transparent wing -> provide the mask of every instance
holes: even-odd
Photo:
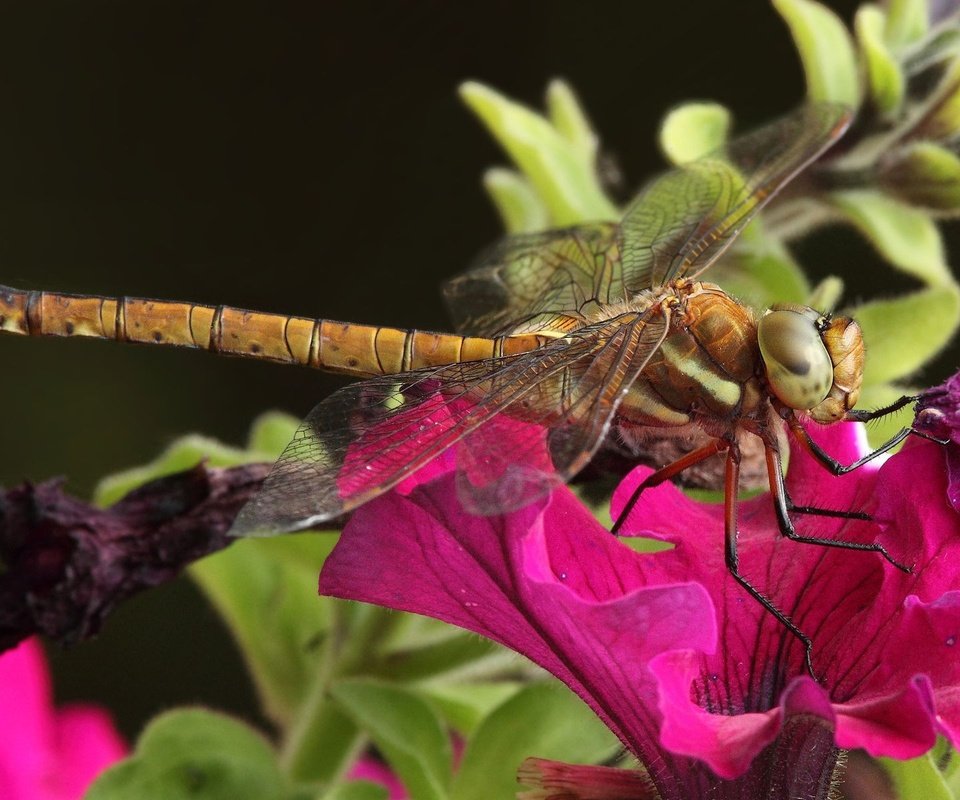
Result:
[[[849,123],[852,114],[846,107],[833,104],[811,104],[751,133],[733,140],[722,150],[672,170],[652,182],[628,207],[621,225],[622,281],[632,294],[682,277],[699,275],[716,260],[764,205],[793,177],[838,139]]]
[[[720,151],[665,173],[654,181],[631,202],[621,224],[599,223],[510,237],[483,254],[474,267],[444,285],[444,295],[459,332],[485,336],[552,330],[564,333],[585,323],[600,306],[625,300],[643,290],[659,286],[675,278],[698,274],[711,265],[777,191],[842,135],[850,118],[849,110],[836,104],[810,104],[763,128],[732,141]]]
[[[335,392],[311,412],[275,466],[259,495],[243,509],[232,530],[239,535],[274,533],[306,528],[336,517],[385,492],[430,463],[432,468],[455,469],[461,498],[469,511],[484,514],[502,513],[527,505],[582,469],[603,440],[622,397],[663,338],[667,328],[664,316],[650,311],[645,315],[632,313],[583,328],[566,340],[557,340],[529,353],[369,379]]]
[[[612,223],[597,223],[568,228],[508,237],[480,256],[473,268],[447,282],[442,289],[457,331],[471,335],[486,336],[549,330],[565,332],[584,323],[599,305],[626,299],[619,279],[618,226]]]

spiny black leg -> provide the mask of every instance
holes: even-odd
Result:
[[[859,468],[870,461],[894,448],[910,435],[910,428],[904,428],[889,440],[871,452],[849,465],[844,465],[825,452],[798,423],[796,428],[791,427],[808,451],[824,466],[835,475],[840,476]],[[801,435],[798,431],[802,431]]]
[[[784,495],[787,509],[791,514],[812,515],[832,518],[851,519],[863,521],[873,521],[873,517],[868,513],[860,511],[829,509],[813,506],[801,506],[795,504],[786,489],[784,484]]]
[[[873,517],[866,512],[837,510],[810,506],[799,506],[795,504],[787,497],[788,511],[793,514],[818,516],[831,518],[852,519],[863,521],[873,521]]]
[[[610,530],[612,534],[617,535],[622,526],[630,515],[640,498],[643,491],[663,483],[686,469],[722,451],[727,447],[727,443],[723,440],[718,439],[689,453],[648,476],[634,491]]]
[[[894,448],[909,436],[913,435],[940,444],[946,444],[947,442],[913,428],[904,428],[889,440],[871,452],[849,465],[844,465],[825,452],[811,437],[801,424],[794,416],[786,421],[800,444],[823,466],[833,474],[838,476],[846,474],[859,468]]]
[[[849,465],[843,465],[824,451],[811,437],[791,411],[782,415],[801,445],[823,466],[835,475],[844,475],[888,452],[912,435],[943,445],[947,444],[949,440],[941,439],[916,428],[908,427],[902,429],[890,439],[871,452]],[[891,414],[921,399],[921,395],[911,395],[902,397],[893,403],[880,409],[862,411],[858,410],[847,411],[843,418],[844,421],[868,422]]]
[[[739,449],[733,444],[727,454],[725,477],[725,559],[728,570],[737,582],[803,644],[805,653],[805,662],[807,671],[816,682],[821,682],[813,668],[812,659],[813,642],[800,628],[769,599],[752,585],[739,571],[739,561],[737,549],[738,530],[737,523],[737,498],[739,482]]]
[[[848,421],[855,421],[866,422],[886,416],[920,400],[922,395],[917,395],[903,396],[887,406],[878,409],[868,410],[853,410],[846,413],[844,419]]]
[[[745,578],[739,572],[735,563],[733,565],[728,558],[727,564],[728,570],[738,583],[758,602],[770,613],[792,634],[801,642],[804,648],[804,655],[805,665],[809,675],[818,683],[823,683],[813,668],[812,659],[813,641],[782,612],[763,594],[758,590]]]
[[[897,568],[910,575],[912,568],[896,561],[880,543],[859,543],[821,537],[804,536],[797,533],[789,514],[789,507],[784,482],[781,459],[779,453],[773,446],[767,445],[765,450],[771,493],[773,495],[779,529],[782,535],[796,542],[852,550],[877,552]],[[837,512],[832,516],[842,516],[844,512]],[[857,512],[845,512],[851,515]]]

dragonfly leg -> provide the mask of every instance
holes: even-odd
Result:
[[[820,516],[832,518],[853,519],[864,521],[872,521],[873,517],[866,512],[849,510],[829,509],[817,506],[797,505],[790,496],[786,488],[785,484],[783,484],[783,493],[787,511],[792,514]]]
[[[737,498],[739,485],[740,455],[736,444],[731,444],[727,453],[725,476],[725,559],[728,570],[737,582],[803,644],[805,652],[805,663],[807,671],[815,681],[820,682],[812,663],[813,641],[796,624],[767,597],[752,585],[739,571],[737,509]]]
[[[868,422],[886,416],[920,400],[922,395],[907,395],[903,396],[889,405],[877,409],[867,410],[855,410],[847,411],[844,417],[844,421],[851,421]]]
[[[729,445],[725,440],[717,439],[709,444],[688,453],[679,459],[663,467],[650,475],[636,488],[611,528],[611,533],[617,535],[621,528],[632,512],[644,490],[654,487],[670,479],[688,468],[724,451]]]
[[[838,476],[846,474],[862,466],[889,451],[905,440],[908,436],[913,435],[941,444],[948,442],[911,427],[904,428],[886,442],[856,461],[848,465],[843,465],[823,450],[810,436],[796,417],[790,417],[786,422],[802,447],[824,467],[833,474]]]
[[[830,509],[814,506],[804,506],[795,504],[784,488],[787,509],[791,514],[821,516],[830,518],[853,519],[864,521],[872,521],[873,517],[868,513],[860,511]]]
[[[895,560],[880,543],[860,543],[834,539],[801,535],[797,533],[790,515],[791,505],[785,488],[782,464],[779,452],[774,446],[767,444],[765,448],[766,461],[771,491],[774,501],[779,529],[782,535],[796,542],[853,550],[877,552],[897,568],[908,574],[912,572],[912,568]],[[858,516],[858,512],[837,512],[814,509],[820,515],[860,519],[869,519],[868,515]]]

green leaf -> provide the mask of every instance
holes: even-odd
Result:
[[[810,100],[842,103],[853,108],[859,106],[860,95],[856,54],[846,27],[835,13],[824,6],[811,0],[773,0],[773,4],[789,27],[803,64],[807,85],[807,93]]]
[[[780,241],[764,233],[759,220],[755,220],[743,233],[734,245],[711,270],[709,279],[722,286],[727,292],[753,308],[766,308],[775,302],[803,303],[810,292],[809,283],[800,268]]]
[[[889,155],[878,175],[878,183],[884,190],[910,204],[930,211],[953,214],[960,212],[960,158],[950,150],[933,142],[919,140]]]
[[[240,647],[255,682],[266,713],[281,726],[288,725],[308,694],[323,654],[322,647],[331,623],[333,601],[317,598],[317,582],[320,569],[336,541],[336,536],[308,533],[267,539],[255,538],[238,540],[229,548],[192,565],[189,572],[222,616]]]
[[[408,682],[422,680],[454,671],[473,668],[492,656],[498,659],[504,651],[494,644],[471,633],[446,626],[451,635],[441,641],[413,646],[405,649],[396,648],[377,663],[368,665],[368,674],[393,681]]]
[[[866,346],[865,384],[871,386],[886,383],[910,375],[935,356],[950,340],[960,321],[960,293],[955,286],[929,288],[891,299],[870,301],[851,310],[849,314],[857,320],[862,329]]]
[[[929,752],[918,758],[902,761],[886,758],[878,759],[892,779],[898,797],[921,800],[955,800]]]
[[[830,194],[831,201],[873,245],[884,258],[902,271],[916,277],[933,286],[947,286],[954,282],[945,260],[942,240],[935,223],[925,214],[873,190],[848,190]]]
[[[956,65],[955,60],[960,51],[960,30],[955,21],[951,24],[938,26],[935,33],[926,37],[917,47],[907,48],[902,61],[904,72],[909,76],[913,76],[935,67],[946,72],[946,80],[941,82],[934,94],[941,94],[944,89],[951,86],[956,87]],[[929,99],[929,87],[921,84],[916,87],[917,100]],[[927,128],[924,124],[920,128]],[[922,3],[926,0],[917,0]]]
[[[326,691],[334,667],[347,658],[343,638],[360,630],[366,618],[388,616],[386,611],[317,597],[317,581],[320,568],[336,541],[335,536],[308,533],[267,539],[246,539],[236,542],[232,547],[193,565],[190,571],[228,625],[246,661],[266,713],[278,724],[284,734],[283,759],[288,773],[304,780],[329,781],[338,777],[354,755],[360,739],[355,724],[335,706],[327,702]],[[358,634],[356,638],[362,648],[365,640]]]
[[[570,129],[562,133],[544,117],[479,83],[467,82],[460,87],[461,97],[483,122],[528,179],[549,212],[552,226],[562,226],[586,221],[619,219],[619,211],[605,195],[599,183],[592,159],[586,159],[582,142],[569,140]]]
[[[498,679],[505,674],[518,675],[518,668],[515,654],[503,647],[454,626],[419,615],[389,613],[390,627],[379,626],[375,633],[375,659],[369,651],[361,655],[363,675],[423,685],[428,681],[432,684],[440,682],[490,680]]]
[[[953,798],[960,798],[960,753],[943,737],[939,737],[937,743],[930,752],[930,756],[941,771],[944,780]]]
[[[389,790],[383,785],[363,780],[351,781],[338,784],[328,792],[323,794],[319,800],[389,800]]]
[[[246,451],[226,445],[214,439],[196,434],[192,434],[180,438],[175,441],[150,463],[114,474],[101,480],[94,491],[94,503],[103,506],[109,506],[134,489],[152,480],[189,469],[204,461],[214,467],[227,467],[258,460]]]
[[[440,645],[468,634],[464,630],[431,618],[415,614],[394,615],[396,622],[391,627],[388,635],[379,635],[377,651],[385,659],[392,659],[396,656],[421,648],[429,648]],[[493,644],[488,642],[488,647],[493,648]]]
[[[856,15],[854,27],[860,48],[864,56],[871,99],[882,115],[893,116],[899,110],[903,100],[905,88],[904,77],[899,63],[888,48],[884,36],[886,21],[883,11],[873,5],[864,5],[859,8]]]
[[[516,776],[519,765],[527,757],[532,755],[575,763],[596,763],[610,757],[619,750],[620,744],[609,730],[585,704],[565,687],[554,682],[533,684],[522,690],[487,717],[469,742],[456,775],[451,793],[451,800],[484,800],[513,797],[517,790]]]
[[[240,647],[258,691],[264,710],[286,733],[285,751],[291,773],[299,776],[307,763],[305,778],[327,781],[336,777],[353,754],[358,734],[354,725],[335,708],[323,702],[327,677],[320,668],[328,656],[328,631],[337,606],[333,600],[317,598],[317,579],[321,566],[336,541],[334,536],[305,534],[280,538],[239,540],[229,548],[190,566],[191,574],[220,613]],[[103,480],[96,493],[100,503],[110,503],[146,481],[191,467],[204,459],[216,466],[231,466],[242,462],[274,460],[292,438],[299,421],[287,415],[274,413],[261,416],[252,427],[247,450],[232,448],[202,436],[184,436],[150,464]],[[362,612],[352,610],[339,616],[355,617]]]
[[[808,306],[823,312],[833,312],[839,302],[844,290],[844,284],[841,278],[832,275],[824,278],[809,294],[804,303]]]
[[[233,447],[212,438],[197,434],[186,435],[176,440],[158,456],[146,465],[132,468],[106,477],[100,481],[94,492],[94,503],[103,506],[109,506],[134,489],[152,480],[189,469],[204,461],[214,467],[228,467],[246,463],[274,461],[292,439],[299,423],[294,417],[277,412],[272,412],[260,416],[252,426],[247,450]]]
[[[885,30],[885,36],[889,45],[896,48],[911,44],[923,38],[928,28],[928,12],[929,0],[887,0],[887,18]]]
[[[412,692],[384,683],[365,680],[346,680],[335,683],[331,689],[333,698],[361,729],[367,732],[392,769],[401,780],[411,796],[420,800],[441,800],[446,799],[452,765],[452,757],[449,735],[435,711],[422,699]]]
[[[548,86],[546,94],[546,106],[549,120],[564,139],[577,150],[585,163],[595,166],[599,141],[573,89],[564,80],[554,79]]]
[[[254,800],[268,800],[287,797],[286,781],[277,764],[274,752],[264,738],[247,726],[224,715],[200,709],[186,709],[168,712],[154,719],[141,735],[133,754],[102,774],[84,796],[86,800]]]
[[[465,737],[471,736],[480,723],[496,708],[518,692],[522,687],[521,683],[514,681],[504,681],[485,683],[450,683],[430,684],[419,689],[419,693],[429,699],[439,710],[452,728]]]
[[[674,164],[682,164],[719,149],[726,141],[730,130],[731,118],[729,111],[724,106],[714,103],[688,103],[671,110],[661,123],[659,138],[660,146],[667,158]]]
[[[300,782],[327,783],[339,779],[359,755],[366,740],[351,719],[332,703],[328,702],[325,693],[326,681],[316,681],[313,693],[302,706],[295,725],[289,729],[282,745],[281,762],[286,773]]]
[[[528,180],[514,170],[503,168],[491,168],[484,174],[483,185],[490,196],[502,220],[507,233],[521,233],[542,230],[549,226],[549,214]]]
[[[300,424],[300,419],[281,412],[266,412],[255,419],[249,433],[247,449],[259,455],[261,454],[271,460],[277,459],[293,438]]]
[[[952,47],[948,46],[946,52],[949,59],[944,68],[945,73],[933,95],[935,99],[931,108],[927,109],[911,132],[911,138],[950,142],[955,138],[960,127],[960,61],[957,57],[960,43],[953,42]]]

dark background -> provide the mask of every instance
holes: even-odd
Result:
[[[669,107],[685,99],[715,99],[733,108],[745,128],[794,107],[805,92],[801,70],[783,22],[766,2],[492,3],[180,3],[142,2],[4,3],[0,17],[0,282],[23,288],[162,297],[375,323],[441,329],[447,325],[436,287],[499,234],[499,223],[478,182],[484,169],[505,159],[456,96],[457,83],[472,77],[536,106],[550,77],[564,76],[577,88],[607,148],[616,154],[630,187],[663,165],[654,145],[658,120]],[[176,436],[197,430],[239,444],[256,414],[274,407],[302,416],[340,381],[308,371],[181,351],[81,341],[0,338],[2,446],[0,484],[65,475],[73,492],[87,493],[100,476],[149,460]],[[96,641],[54,656],[58,698],[98,700],[111,706],[130,737],[152,713],[174,704],[198,702],[247,714],[251,701],[243,667],[218,621],[185,579],[127,604]],[[805,244],[802,255],[815,274],[842,273],[854,296],[906,286],[850,232],[828,232]],[[950,353],[925,378],[939,378],[957,362]],[[854,3],[831,3],[849,21]]]

